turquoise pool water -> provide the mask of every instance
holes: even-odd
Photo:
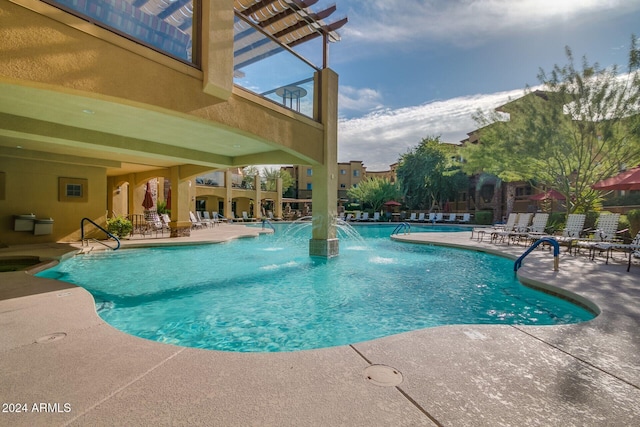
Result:
[[[129,249],[75,257],[37,275],[70,282],[84,287],[94,295],[99,315],[116,328],[143,338],[190,347],[243,352],[278,352],[327,347],[354,343],[417,329],[450,324],[528,324],[543,325],[573,323],[593,319],[592,313],[569,302],[521,285],[514,277],[513,261],[478,252],[396,242],[388,238],[394,226],[382,225],[357,227],[359,235],[340,233],[340,256],[327,260],[308,257],[309,224],[290,226],[276,224],[277,233],[255,239],[242,239],[224,244],[165,248]]]

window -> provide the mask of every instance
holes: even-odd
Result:
[[[340,188],[346,188],[346,185],[344,184],[340,184]]]
[[[360,171],[358,170],[354,170],[353,172],[353,176],[355,177],[359,177],[360,175]]]
[[[307,168],[306,175],[308,176],[312,176],[313,174],[313,170],[311,168]]]
[[[307,183],[306,188],[308,190],[312,190],[312,183]]]
[[[195,63],[192,57],[192,40],[194,24],[194,0],[182,0],[173,2],[153,0],[138,2],[115,0],[44,0],[55,6],[74,14],[108,30],[145,45],[155,50],[189,63]]]
[[[59,180],[59,202],[88,202],[88,182],[86,179],[78,178],[64,178],[62,176]]]
[[[66,187],[66,197],[82,197],[82,185],[78,184],[67,184]]]
[[[340,169],[340,175],[346,175],[346,170],[344,169]]]

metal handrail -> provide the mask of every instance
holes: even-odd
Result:
[[[404,234],[410,234],[411,232],[411,226],[410,224],[406,222],[401,222],[403,223],[398,224],[392,232],[391,235],[398,234],[400,234],[400,232],[404,231]]]
[[[539,245],[543,243],[547,243],[551,244],[554,248],[554,271],[558,271],[559,267],[559,260],[560,246],[558,242],[552,238],[546,237],[540,239],[535,242],[515,261],[514,268],[514,272],[517,272],[522,265],[523,259],[530,253]]]
[[[96,239],[91,239],[101,244],[110,248],[115,251],[119,249],[121,244],[120,240],[114,235],[99,225],[89,218],[85,217],[81,220],[81,238],[83,246],[85,241],[90,239],[85,239],[85,234],[84,225],[86,220],[109,236],[108,237],[112,238],[116,241],[117,245],[114,249],[102,242],[97,241]]]

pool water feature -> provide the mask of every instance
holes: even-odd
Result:
[[[518,324],[541,325],[574,323],[593,319],[592,313],[567,301],[521,285],[513,275],[513,261],[481,252],[396,242],[389,238],[393,225],[369,225],[357,228],[362,239],[340,238],[340,256],[329,259],[308,257],[309,232],[298,232],[283,224],[275,224],[276,234],[212,245],[130,249],[77,256],[39,274],[83,286],[94,295],[99,315],[116,328],[140,337],[183,346],[239,352],[267,352],[290,351],[344,345],[423,328],[452,324]]]

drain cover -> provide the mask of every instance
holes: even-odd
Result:
[[[67,334],[63,332],[57,332],[59,333],[55,333],[41,337],[36,340],[36,343],[47,343],[63,339],[67,336]]]
[[[364,370],[364,375],[365,379],[374,384],[380,386],[392,387],[401,384],[403,380],[403,376],[397,369],[384,365],[371,365]]]

